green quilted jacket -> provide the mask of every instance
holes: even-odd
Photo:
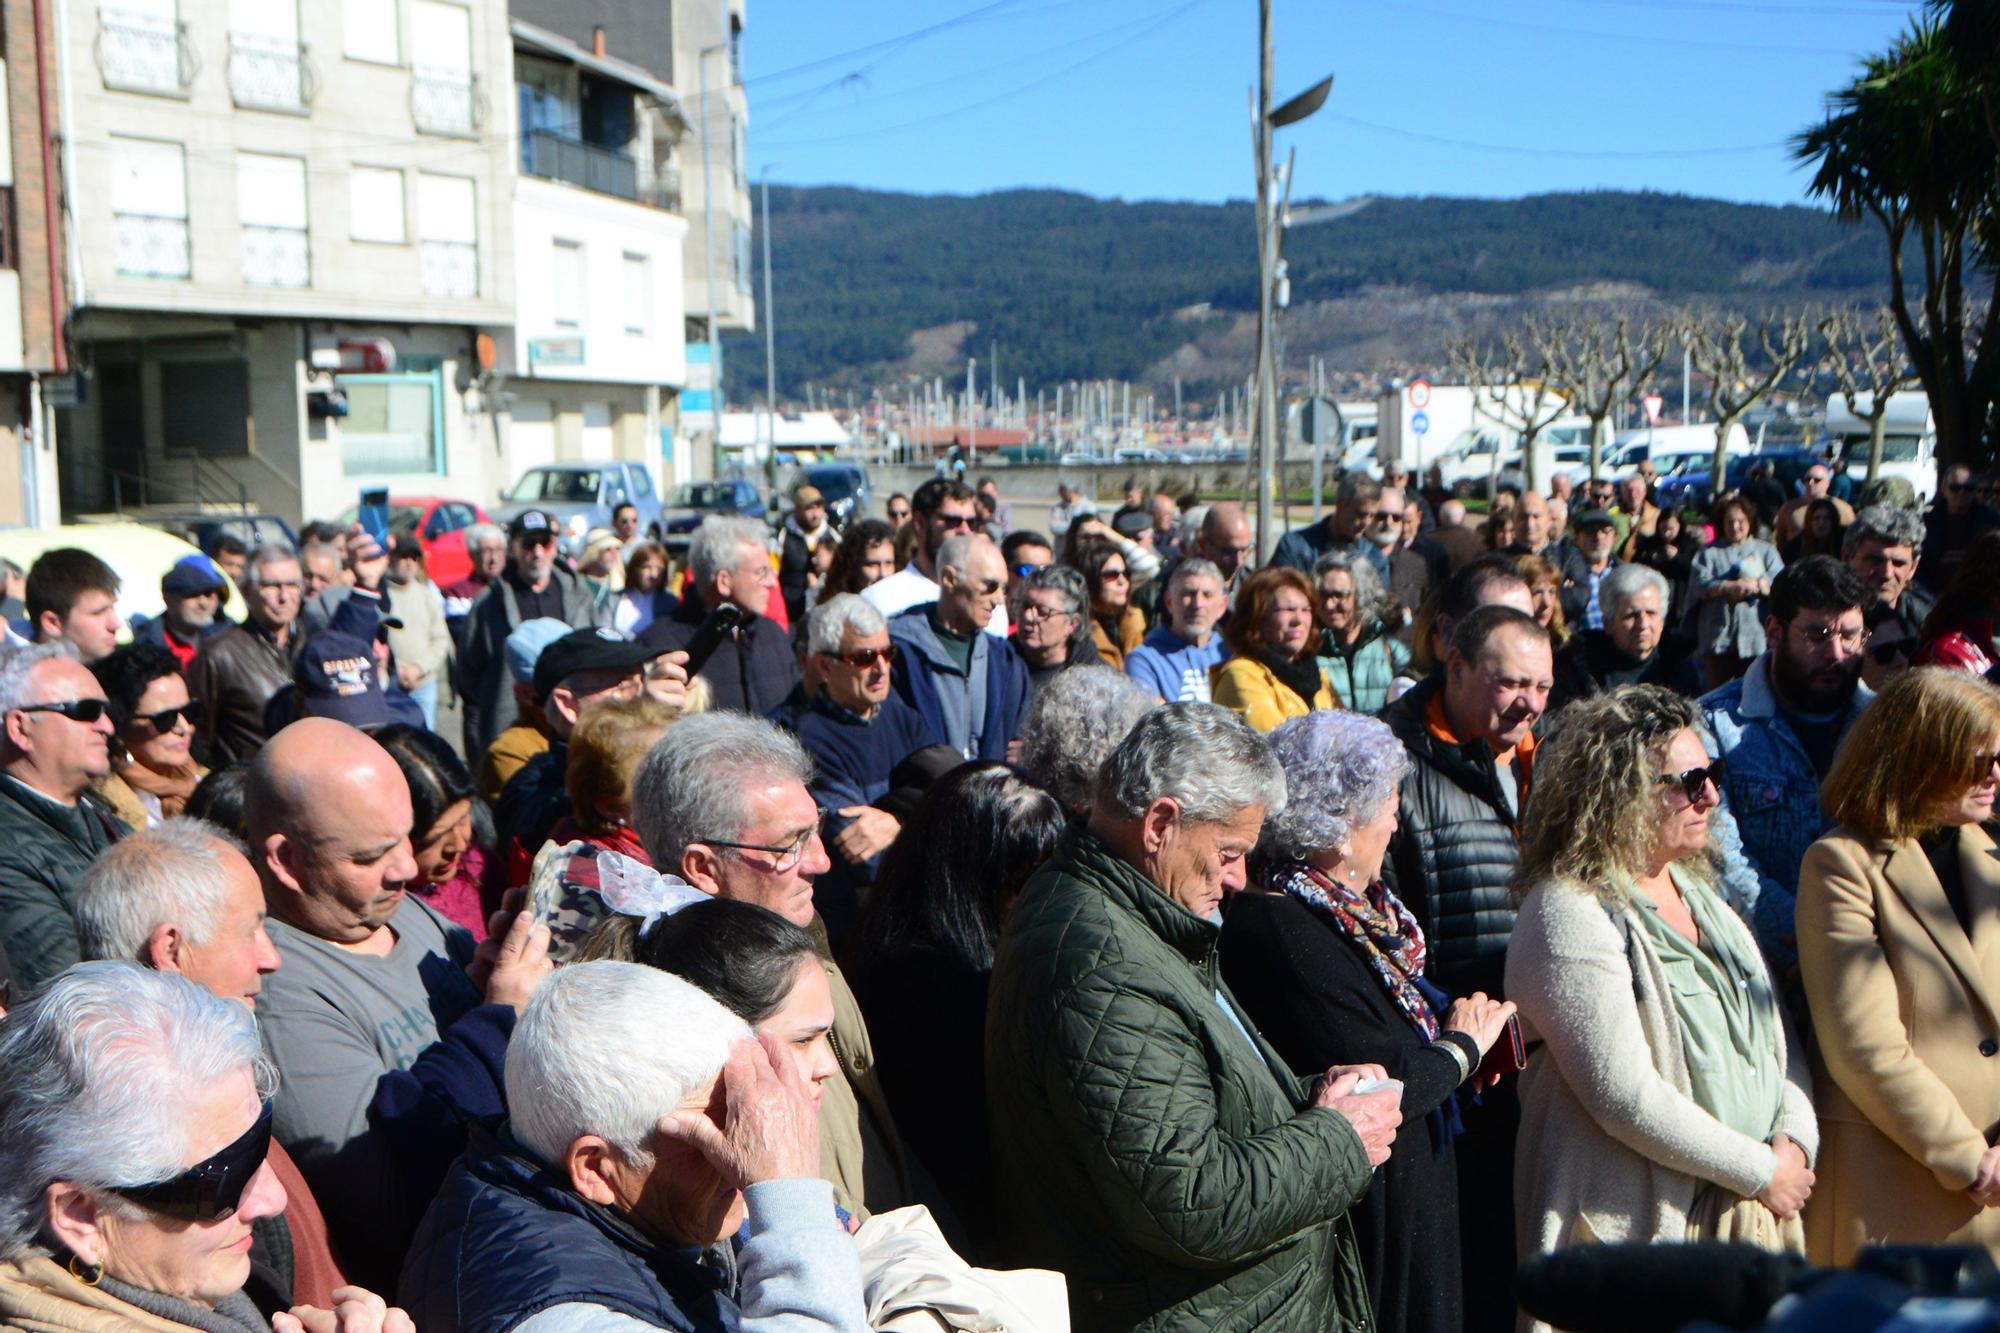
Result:
[[[1009,916],[992,975],[986,1048],[995,1176],[1013,1262],[1061,1270],[1067,1277],[1076,1330],[1288,1331],[1369,1329],[1374,1321],[1346,1214],[1370,1186],[1371,1170],[1359,1138],[1338,1112],[1319,1108],[1263,1038],[1248,1039],[1218,1002],[1217,928],[1191,915],[1094,837],[1078,832],[1029,883]]]

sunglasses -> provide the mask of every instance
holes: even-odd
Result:
[[[113,1192],[155,1213],[192,1222],[217,1222],[235,1214],[245,1190],[267,1158],[272,1132],[272,1105],[266,1100],[255,1123],[241,1137],[206,1159],[167,1180],[135,1186],[117,1187]]]
[[[961,528],[970,530],[976,521],[975,515],[957,515],[940,513],[933,516],[933,522],[946,529],[954,529]]]
[[[556,536],[552,532],[544,531],[530,532],[522,535],[518,540],[531,547],[552,546],[556,544]]]
[[[893,643],[883,648],[863,648],[847,654],[823,654],[856,669],[870,669],[879,662],[885,665],[893,664],[897,656],[897,649]]]
[[[102,699],[80,699],[51,703],[21,706],[14,711],[58,713],[71,720],[88,725],[93,725],[106,716],[109,710],[108,702]]]
[[[159,711],[151,714],[135,715],[135,719],[147,722],[154,730],[163,734],[174,730],[183,717],[191,727],[198,727],[203,717],[203,707],[200,700],[192,700],[184,705]]]
[[[1713,784],[1719,796],[1724,770],[1724,760],[1718,759],[1705,767],[1688,769],[1678,774],[1660,774],[1655,776],[1656,783],[1665,786],[1678,785],[1689,804],[1700,801],[1709,785]]]
[[[1129,572],[1123,568],[1108,568],[1101,571],[1099,576],[1101,581],[1124,581],[1129,580]]]
[[[1964,493],[1975,488],[1969,483],[1957,482],[1947,483],[1945,488],[1948,492],[1956,494]]]
[[[1399,511],[1376,511],[1371,517],[1375,522],[1384,524],[1399,523],[1403,521],[1405,515]]]

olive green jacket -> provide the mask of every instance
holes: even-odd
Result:
[[[1078,832],[1030,882],[1010,914],[991,981],[987,1038],[989,1118],[1001,1211],[1015,1263],[1058,1269],[1066,1275],[1077,1330],[1335,1330],[1371,1328],[1373,1320],[1346,1213],[1370,1185],[1371,1170],[1360,1138],[1340,1113],[1319,1107],[1229,998],[1243,1029],[1224,1011],[1216,956],[1218,928],[1190,914],[1092,835]]]

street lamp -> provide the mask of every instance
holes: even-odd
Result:
[[[1274,340],[1274,306],[1280,271],[1281,219],[1289,202],[1290,161],[1284,176],[1285,200],[1274,199],[1278,185],[1272,170],[1272,140],[1275,129],[1300,122],[1324,106],[1334,81],[1331,75],[1274,109],[1271,104],[1274,57],[1270,0],[1259,0],[1261,57],[1257,107],[1253,128],[1256,183],[1255,209],[1259,255],[1258,408],[1255,447],[1257,545],[1261,562],[1269,557],[1276,540],[1273,517],[1277,445],[1277,382]]]
[[[728,26],[725,21],[723,41],[700,49],[697,60],[699,97],[701,109],[701,171],[704,197],[705,273],[708,355],[711,379],[709,398],[713,422],[712,433],[713,449],[718,462],[722,447],[723,415],[722,351],[718,325],[714,256],[715,252],[714,199],[710,161],[710,150],[712,110],[709,99],[706,63],[709,55],[729,50]]]

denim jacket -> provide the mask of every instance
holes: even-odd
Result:
[[[1724,811],[1740,836],[1743,857],[1755,872],[1759,887],[1752,911],[1753,926],[1773,971],[1781,975],[1796,963],[1793,916],[1799,867],[1807,849],[1833,826],[1821,807],[1818,777],[1803,746],[1782,715],[1770,677],[1770,656],[1767,651],[1753,661],[1744,676],[1704,696],[1698,703],[1717,747],[1711,756],[1726,759],[1723,787]],[[1838,727],[1843,735],[1874,696],[1868,686],[1859,683]]]

